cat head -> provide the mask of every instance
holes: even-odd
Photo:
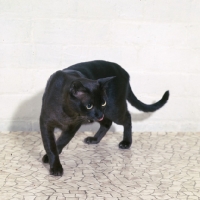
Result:
[[[115,77],[108,77],[100,79],[96,80],[84,79],[79,79],[72,82],[70,86],[70,98],[71,104],[74,110],[74,111],[78,112],[79,115],[85,117],[89,122],[96,121],[102,121],[104,118],[104,112],[107,106],[107,102],[108,100],[106,94],[106,88],[108,87],[108,83]]]

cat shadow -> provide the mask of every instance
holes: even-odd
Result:
[[[43,91],[40,91],[40,92],[22,102],[21,103],[16,110],[12,118],[12,122],[10,123],[9,130],[12,131],[28,131],[26,132],[33,131],[39,131],[39,118],[41,109],[42,101]]]

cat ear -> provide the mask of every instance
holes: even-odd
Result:
[[[106,87],[109,82],[115,78],[117,77],[115,76],[111,77],[109,77],[98,79],[97,81],[101,86]]]
[[[86,88],[84,87],[80,81],[73,81],[70,86],[70,94],[75,97],[79,97],[86,92]]]

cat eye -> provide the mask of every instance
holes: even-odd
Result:
[[[106,100],[102,105],[103,107],[106,106]]]
[[[87,109],[92,109],[93,107],[93,105],[91,104],[89,104],[87,105],[86,106]]]

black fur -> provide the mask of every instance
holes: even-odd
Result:
[[[119,144],[119,148],[126,149],[130,147],[132,143],[131,116],[127,109],[127,99],[131,104],[131,105],[142,111],[147,112],[155,111],[162,107],[167,102],[169,95],[168,91],[164,94],[161,100],[151,105],[147,105],[138,100],[133,93],[130,86],[128,73],[118,65],[114,63],[103,61],[93,61],[74,65],[61,71],[58,71],[52,75],[48,81],[43,98],[42,107],[40,118],[40,127],[44,146],[46,153],[43,158],[43,162],[50,164],[50,174],[57,176],[63,175],[63,169],[59,159],[59,155],[64,147],[68,144],[82,124],[95,122],[95,121],[100,123],[100,127],[94,137],[89,137],[85,139],[85,142],[89,144],[95,144],[99,143],[111,126],[113,122],[124,126],[124,132],[123,139]],[[61,136],[55,142],[54,133],[54,129],[59,127],[62,131]]]

